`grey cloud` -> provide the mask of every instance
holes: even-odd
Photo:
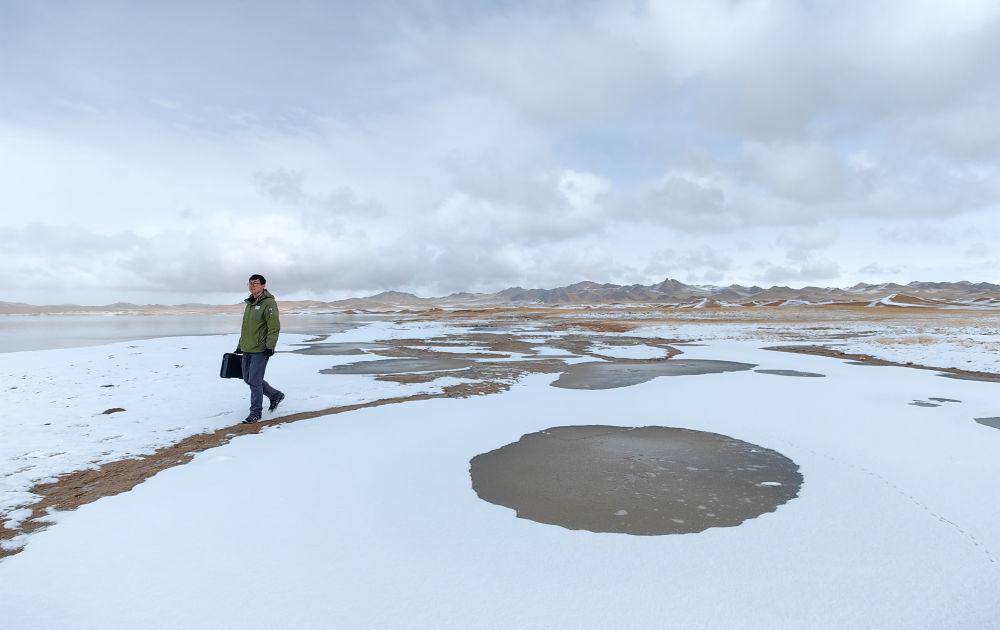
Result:
[[[766,187],[770,194],[800,204],[826,204],[849,198],[855,198],[864,192],[862,180],[857,178],[847,162],[847,157],[831,146],[818,143],[795,144],[785,143],[766,144],[755,142],[744,147],[747,172],[745,177]]]
[[[828,247],[837,241],[839,237],[839,231],[835,226],[829,225],[805,227],[783,232],[778,238],[778,243],[801,251],[811,251]]]
[[[993,248],[985,242],[976,242],[965,248],[964,252],[963,252],[966,257],[975,258],[984,258],[989,256],[993,253]]]
[[[147,241],[129,232],[121,232],[111,235],[97,234],[80,225],[55,226],[39,223],[32,223],[8,233],[5,249],[8,254],[37,257],[57,261],[75,261],[90,256],[98,257],[110,252],[127,250],[144,247]]]
[[[124,263],[132,256],[147,249],[151,241],[128,231],[109,235],[97,234],[80,225],[57,226],[34,223],[10,232],[6,250],[7,262],[18,271],[9,277],[7,286],[22,289],[73,287],[95,289],[104,287],[135,288],[135,275]]]
[[[607,201],[609,182],[598,175],[539,164],[512,164],[499,160],[495,162],[452,160],[449,164],[455,192],[426,212],[418,232],[427,236],[431,242],[454,242],[460,239],[489,248],[498,244],[544,245],[588,234],[601,234],[611,220],[611,207]]]
[[[272,171],[255,173],[254,177],[259,191],[264,195],[276,201],[291,204],[301,204],[307,199],[303,189],[304,175],[301,171],[294,171],[283,169],[277,169]]]
[[[334,234],[363,231],[362,225],[385,215],[385,209],[376,202],[360,200],[351,188],[343,187],[328,193],[322,194],[307,192],[305,188],[306,176],[304,172],[285,169],[277,169],[267,172],[259,172],[254,175],[254,180],[260,193],[265,197],[279,203],[295,212],[309,228],[320,230]]]
[[[903,0],[875,5],[854,2],[821,7],[805,4],[762,4],[719,0],[693,3],[608,4],[539,14],[521,6],[462,25],[444,39],[449,58],[462,60],[456,68],[465,83],[479,79],[483,88],[529,114],[541,112],[564,119],[588,113],[592,120],[621,114],[628,102],[647,94],[660,100],[660,112],[675,113],[670,106],[694,94],[700,110],[714,112],[714,123],[727,124],[734,131],[763,139],[807,137],[819,129],[854,125],[875,119],[895,119],[899,112],[934,112],[958,104],[993,71],[992,61],[1000,52],[1000,12],[988,3],[962,9],[936,4],[914,5]]]
[[[561,15],[544,16],[534,12],[512,10],[501,16],[487,17],[453,38],[446,39],[434,53],[462,84],[473,86],[505,102],[530,117],[554,124],[573,123],[604,116],[609,112],[623,109],[637,96],[655,84],[657,72],[649,53],[629,37],[612,32],[600,22],[601,12],[575,8]]]
[[[687,174],[671,174],[662,182],[641,193],[624,215],[634,220],[657,223],[696,233],[708,233],[730,230],[738,226],[741,222],[728,206],[725,192],[720,188],[710,183],[699,181]]]
[[[706,245],[699,248],[689,250],[681,256],[679,261],[681,265],[689,269],[708,269],[714,272],[720,272],[728,270],[732,268],[733,260],[731,256],[720,252],[709,246]]]
[[[551,165],[536,163],[513,163],[502,156],[494,154],[488,154],[474,160],[463,160],[453,157],[446,162],[449,174],[456,190],[467,195],[471,198],[481,199],[500,206],[528,208],[542,208],[558,206],[564,203],[558,193],[551,170]]]
[[[879,277],[894,276],[900,274],[903,270],[902,266],[896,265],[885,265],[881,263],[871,263],[857,270],[859,273],[864,274],[869,277]]]
[[[729,270],[733,269],[733,257],[708,245],[704,245],[680,251],[669,249],[658,250],[651,255],[643,270],[646,277],[654,277],[658,278],[669,277],[683,278],[689,281],[714,282],[722,279]]]
[[[805,5],[704,2],[693,10],[677,4],[653,5],[650,35],[688,64],[715,97],[707,100],[719,104],[719,118],[736,124],[743,131],[776,137],[807,136],[815,127],[893,118],[901,111],[937,111],[962,101],[963,95],[980,88],[1000,50],[1000,12],[986,2],[975,8],[928,4],[918,6],[902,1],[886,3],[840,3],[834,8]],[[702,45],[699,57],[677,47]]]
[[[879,228],[877,233],[880,238],[886,241],[903,245],[946,246],[956,244],[956,237],[949,228],[940,225],[924,224],[910,224]]]
[[[825,259],[804,262],[798,266],[786,265],[775,265],[767,267],[757,278],[765,282],[776,283],[794,281],[812,281],[836,278],[839,274],[839,267],[835,262]]]
[[[961,161],[971,161],[995,165],[1000,157],[1000,120],[995,114],[995,104],[1000,96],[1000,88],[986,95],[980,96],[973,102],[942,111],[925,113],[902,120],[897,123],[899,135],[908,138],[914,146],[944,154]]]
[[[973,281],[982,281],[995,282],[997,275],[997,269],[1000,268],[1000,259],[993,258],[962,265],[957,269],[964,275],[961,277],[970,279]]]

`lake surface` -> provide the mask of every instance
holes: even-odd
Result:
[[[0,316],[0,353],[20,351],[90,346],[132,340],[174,336],[234,334],[240,331],[241,314],[217,314],[211,315],[10,315]],[[361,319],[355,316],[336,314],[300,315],[290,314],[281,316],[282,332],[319,335],[340,333],[358,326],[371,318]]]

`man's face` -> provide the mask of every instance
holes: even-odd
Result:
[[[253,279],[255,280],[250,280],[248,284],[251,295],[256,298],[262,293],[265,287],[259,280]]]

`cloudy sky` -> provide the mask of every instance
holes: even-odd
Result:
[[[261,2],[47,2],[0,0],[0,217],[6,265],[0,300],[51,303],[235,301],[251,272],[263,273],[279,298],[334,298],[392,289],[427,295],[524,287],[553,287],[581,280],[646,284],[672,277],[688,283],[846,286],[860,281],[963,280],[1000,282],[1000,4],[994,0],[777,2],[726,0],[659,2]]]

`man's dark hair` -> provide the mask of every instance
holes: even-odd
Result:
[[[256,280],[260,282],[261,285],[266,285],[266,279],[261,275],[259,274],[255,274],[250,276],[248,281],[252,282],[252,281]]]

